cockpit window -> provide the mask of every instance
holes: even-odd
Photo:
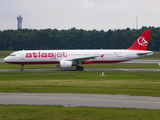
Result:
[[[10,56],[17,56],[14,54],[10,54]]]

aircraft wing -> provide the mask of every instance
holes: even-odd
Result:
[[[97,57],[101,57],[99,56],[90,56],[88,57],[79,57],[71,59],[67,59],[66,61],[72,61],[79,62],[83,62],[87,60],[94,59]]]

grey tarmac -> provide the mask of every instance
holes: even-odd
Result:
[[[139,96],[122,95],[118,95],[98,94],[82,94],[62,93],[0,93],[0,104],[11,105],[62,105],[68,107],[68,106],[72,107],[77,106],[83,106],[102,107],[107,107],[124,108],[128,108],[147,109],[160,109],[160,97]]]
[[[4,59],[2,58],[0,58],[0,62],[4,62]]]

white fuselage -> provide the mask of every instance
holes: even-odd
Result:
[[[72,67],[73,66],[75,61],[83,63],[81,64],[94,63],[113,63],[126,61],[138,58],[144,57],[150,55],[154,54],[153,53],[152,51],[132,50],[23,50],[25,51],[20,51],[14,52],[9,56],[4,59],[4,60],[6,63],[19,64],[59,64],[61,60],[62,61],[73,61]]]

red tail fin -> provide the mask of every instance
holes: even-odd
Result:
[[[147,48],[148,44],[151,31],[152,30],[145,30],[138,38],[132,45],[131,47],[126,50],[147,50]]]

